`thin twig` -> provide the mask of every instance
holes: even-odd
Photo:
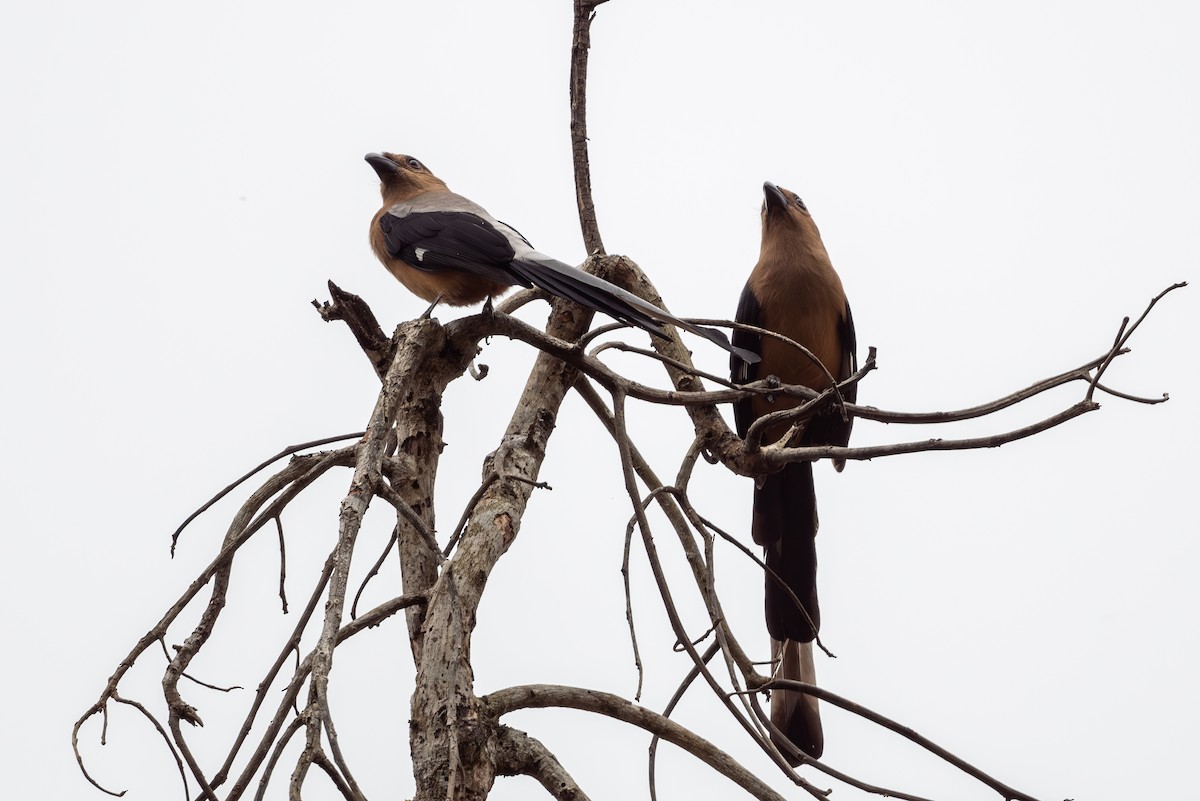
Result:
[[[640,701],[644,678],[644,666],[641,659],[636,630],[633,611],[632,592],[630,578],[630,560],[633,535],[633,527],[632,523],[626,526],[621,567],[625,599],[625,611],[637,676],[637,683],[634,697],[634,701]]]
[[[732,715],[753,739],[758,740],[760,736],[748,719],[744,717],[728,697],[725,691],[703,662],[687,634],[676,606],[650,531],[648,522],[639,502],[630,453],[630,443],[625,422],[625,398],[618,391],[613,398],[613,413],[616,430],[616,438],[621,454],[621,464],[627,492],[632,503],[646,554],[665,610],[675,635],[718,698]],[[807,790],[812,786],[792,773],[792,779]],[[783,768],[786,764],[776,753],[770,752]]]
[[[364,577],[352,601],[350,615],[351,619],[357,618],[357,611],[358,603],[369,582],[380,571],[385,560],[398,541],[399,532],[397,524],[393,529],[390,537],[383,551]]]
[[[293,737],[304,725],[304,720],[298,716],[289,725],[277,742],[266,765],[263,775],[260,779],[254,801],[261,801],[264,797],[275,768],[285,748]]]
[[[200,680],[189,674],[183,673],[182,677],[202,687],[223,693],[229,693],[238,690],[244,689],[242,686],[236,685],[225,687],[214,685]],[[165,640],[160,638],[159,643],[164,656],[168,663],[172,660]]]
[[[821,700],[850,712],[898,734],[986,785],[1000,794],[1008,801],[1037,801],[1037,799],[1008,786],[906,726],[868,708],[818,686],[790,680],[773,679],[759,690],[789,690],[815,696]]]
[[[179,751],[175,747],[166,731],[161,724],[147,708],[139,702],[121,697],[119,694],[114,693],[112,697],[114,701],[133,707],[141,713],[151,724],[162,738],[175,762],[179,773],[184,793],[184,797],[190,801],[191,796],[186,773]],[[124,791],[115,795],[124,795]]]
[[[442,552],[443,556],[449,557],[465,528],[475,507],[490,485],[500,477],[498,472],[492,471],[484,478],[479,487],[465,506],[461,515],[445,548]]]
[[[365,797],[349,768],[341,749],[331,712],[327,708],[324,720],[325,732],[337,771],[344,777],[344,784],[346,788],[344,792],[351,801],[366,801]]]
[[[808,624],[815,632],[818,627],[812,621],[799,598],[782,577],[781,577],[748,547],[739,540],[696,512],[686,497],[681,496],[677,499],[684,507],[686,513],[694,513],[697,519],[709,530],[714,532],[723,539],[733,545],[742,553],[751,560],[781,589],[786,593],[790,601],[803,613]],[[820,636],[816,635],[814,639],[815,644],[830,658],[837,658],[835,654],[821,641]]]
[[[326,559],[305,607],[294,625],[290,635],[281,648],[276,659],[259,683],[255,696],[223,764],[213,778],[213,786],[218,787],[225,781],[240,750],[251,730],[259,711],[284,664],[289,654],[296,653],[298,658],[298,648],[302,635],[318,605],[333,569],[333,564],[336,554],[332,551]],[[251,757],[249,764],[257,767],[259,760],[266,751],[261,751],[256,757]]]
[[[575,0],[570,76],[570,105],[571,111],[570,126],[577,205],[585,248],[589,255],[605,255],[604,246],[601,239],[592,197],[586,119],[586,99],[587,67],[590,44],[590,28],[595,8],[606,0]]]
[[[1152,298],[1138,319],[1130,327],[1128,316],[1124,319],[1108,357],[1098,368],[1092,381],[1085,398],[1090,401],[1103,375],[1117,355],[1121,353],[1132,335],[1147,317],[1158,302],[1170,292],[1187,286],[1187,282],[1178,282],[1168,287]]]
[[[278,537],[280,556],[279,585],[279,594],[283,614],[288,614],[288,606],[286,592],[286,545],[281,516],[276,516],[275,519]]]
[[[931,801],[931,799],[868,783],[842,772],[822,761],[814,759],[793,745],[783,732],[776,727],[759,702],[757,695],[748,693],[754,712],[757,717],[772,735],[771,743],[782,751],[786,751],[788,756],[825,774],[859,790],[889,798],[895,798],[904,801]]]
[[[315,440],[300,444],[288,446],[259,464],[227,486],[187,517],[173,533],[171,537],[171,556],[174,556],[176,545],[179,537],[182,532],[189,524],[206,511],[243,483],[279,459],[295,454],[302,450],[351,439],[358,439],[362,437],[364,432],[357,432],[351,434],[347,434]]]
[[[669,718],[675,707],[682,699],[686,691],[700,674],[700,670],[697,666],[693,665],[662,712],[663,718]],[[648,750],[648,787],[651,801],[657,801],[656,782],[656,761],[658,745],[660,738],[656,733],[652,738]],[[720,648],[719,642],[713,642],[706,650],[701,658],[706,665]]]
[[[440,563],[444,561],[444,557],[433,533],[418,514],[411,507],[392,487],[388,482],[380,478],[375,488],[376,493],[384,500],[394,507],[412,526],[420,535]]]

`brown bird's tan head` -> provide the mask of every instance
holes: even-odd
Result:
[[[813,257],[828,260],[819,230],[802,199],[795,193],[766,181],[763,186],[764,198],[762,209],[762,251],[764,255],[778,251],[779,256],[789,258]]]
[[[381,181],[381,193],[385,201],[392,203],[398,203],[414,195],[427,191],[447,191],[447,185],[434,175],[416,158],[402,154],[373,152],[366,155],[365,159],[374,169]]]
[[[808,210],[803,201],[796,193],[766,181],[763,186],[764,198],[762,209],[763,227],[776,222],[789,221],[795,223],[806,221],[815,228]]]

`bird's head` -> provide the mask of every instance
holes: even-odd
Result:
[[[764,228],[779,223],[785,223],[794,225],[801,224],[814,227],[809,211],[803,201],[796,193],[766,181],[763,186],[764,198],[762,213]]]
[[[396,203],[421,192],[435,190],[447,191],[447,185],[434,175],[416,158],[402,154],[373,152],[366,155],[365,159],[372,167],[380,178],[382,195],[386,202]]]
[[[764,251],[782,248],[792,252],[798,249],[805,253],[825,253],[819,230],[802,199],[794,192],[768,182],[763,185],[764,199],[762,210],[762,244]]]

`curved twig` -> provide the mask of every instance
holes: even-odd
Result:
[[[388,541],[383,551],[364,577],[352,601],[350,615],[352,620],[358,617],[357,610],[360,599],[370,581],[378,574],[391,550],[397,544],[399,536],[398,526],[394,526]]]
[[[792,690],[815,696],[823,701],[843,709],[891,731],[910,741],[974,778],[1003,796],[1006,801],[1038,801],[1036,799],[1004,784],[910,728],[866,707],[818,686],[790,680],[773,679],[759,690]]]
[[[443,562],[445,558],[437,542],[434,534],[412,508],[391,486],[388,482],[380,478],[377,482],[375,489],[376,494],[395,508],[399,514],[409,522],[429,547],[431,552],[439,563]]]
[[[294,455],[301,450],[347,440],[361,438],[365,432],[354,433],[325,438],[285,447],[281,451],[265,460],[240,477],[220,491],[204,504],[188,516],[171,535],[171,545],[170,554],[174,555],[178,538],[185,528],[193,521],[243,483],[276,461],[286,456]]]
[[[693,665],[662,712],[663,718],[669,718],[674,709],[682,699],[687,690],[700,674],[700,670],[698,666]],[[651,801],[657,801],[656,780],[656,761],[658,744],[661,738],[656,733],[651,739],[648,749],[648,787]],[[701,657],[704,664],[707,664],[720,648],[719,642],[713,642]]]
[[[756,798],[782,801],[783,797],[723,751],[690,730],[661,715],[613,694],[576,687],[548,685],[526,685],[506,688],[484,696],[481,701],[488,714],[497,719],[510,712],[520,709],[557,707],[592,712],[629,723],[658,736],[690,753],[741,787]]]
[[[500,478],[500,473],[492,471],[484,478],[479,487],[466,504],[449,540],[441,554],[445,557],[449,557],[462,534],[473,511],[481,498],[492,483]]]

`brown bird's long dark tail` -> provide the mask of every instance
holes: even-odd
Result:
[[[707,339],[725,350],[753,363],[760,361],[757,354],[732,345],[728,337],[722,331],[689,323],[613,284],[562,262],[547,257],[535,259],[523,258],[512,261],[508,268],[518,277],[554,295],[565,298],[660,337],[666,337],[662,324],[671,324]]]
[[[811,462],[791,464],[778,473],[767,476],[755,490],[753,526],[754,538],[764,546],[766,566],[775,574],[767,573],[765,591],[766,622],[773,643],[773,656],[777,661],[776,678],[816,684],[812,643],[821,622],[816,586],[816,558],[815,539],[818,523]],[[795,746],[815,759],[823,753],[823,734],[816,697],[797,692],[774,690],[771,699],[771,720]],[[799,608],[792,596],[780,584],[780,579],[803,605]]]

